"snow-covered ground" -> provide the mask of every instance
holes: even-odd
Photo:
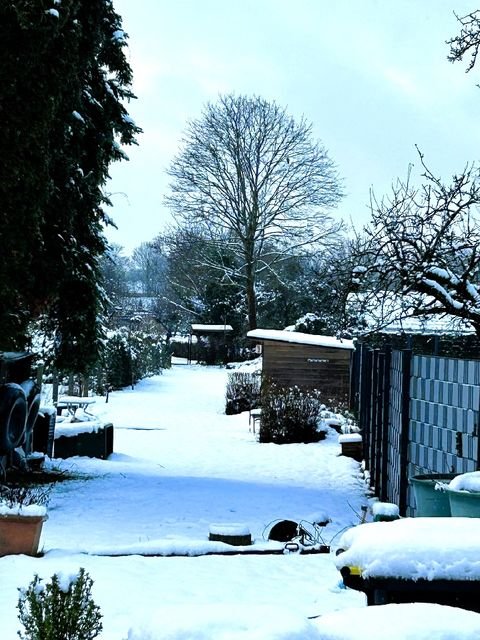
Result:
[[[141,382],[135,389],[111,393],[108,404],[99,397],[94,410],[102,419],[115,425],[115,453],[106,461],[83,458],[52,461],[56,467],[76,472],[79,478],[55,485],[42,537],[43,557],[9,556],[0,559],[0,600],[1,638],[13,640],[19,628],[16,607],[19,587],[25,587],[36,573],[47,580],[54,572],[71,573],[84,566],[94,581],[93,595],[104,616],[102,640],[238,640],[242,639],[285,640],[330,638],[393,637],[375,635],[375,623],[359,635],[348,636],[344,622],[354,614],[347,613],[342,626],[333,616],[322,632],[322,615],[351,608],[365,608],[364,594],[344,589],[332,555],[198,555],[226,547],[208,540],[209,528],[232,525],[251,532],[255,548],[265,548],[264,530],[277,519],[310,520],[323,513],[333,521],[323,530],[326,543],[346,528],[358,522],[358,515],[366,501],[359,464],[341,456],[336,433],[332,430],[325,441],[307,445],[259,444],[249,430],[248,415],[226,416],[223,412],[227,370],[177,364],[162,375]],[[479,638],[477,615],[457,610],[448,617],[465,631],[454,636],[444,624],[436,638]],[[425,618],[425,608],[410,609],[410,619]],[[405,618],[402,608],[390,609],[387,619]],[[418,633],[410,638],[428,638],[424,623],[415,625]],[[145,557],[140,554],[179,554],[174,557]],[[360,631],[352,622],[351,633]]]

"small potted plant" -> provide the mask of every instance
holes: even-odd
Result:
[[[0,485],[0,556],[15,554],[23,554],[33,556],[37,555],[43,523],[47,518],[47,506],[51,485],[45,486]]]

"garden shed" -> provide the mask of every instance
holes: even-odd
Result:
[[[188,359],[190,363],[194,359],[205,362],[207,364],[224,364],[228,361],[229,353],[231,349],[233,329],[231,325],[225,323],[217,325],[211,324],[192,324],[189,339],[189,352]],[[192,339],[196,336],[196,342]]]
[[[261,345],[263,358],[262,373],[267,377],[283,385],[317,389],[321,391],[326,403],[333,399],[337,401],[348,401],[349,396],[351,355],[354,349],[353,340],[341,340],[331,336],[315,335],[289,331],[256,329],[248,332],[247,337]]]

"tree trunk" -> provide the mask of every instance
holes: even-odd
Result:
[[[54,371],[53,375],[52,392],[52,401],[57,404],[59,393],[59,381],[58,372]]]
[[[253,330],[257,328],[257,306],[255,286],[256,278],[256,264],[254,251],[255,243],[252,238],[246,238],[243,247],[243,254],[245,265],[245,274],[246,280],[245,289],[247,305],[248,319],[248,329]]]
[[[74,396],[74,375],[73,373],[69,373],[68,380],[68,395],[72,396],[73,394]]]
[[[257,309],[255,288],[255,284],[253,276],[247,276],[246,292],[248,313],[248,320],[249,330],[257,329]]]

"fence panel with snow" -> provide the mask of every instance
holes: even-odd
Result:
[[[353,369],[352,394],[363,435],[366,467],[370,472],[371,483],[380,499],[393,502],[399,506],[402,515],[414,515],[416,505],[407,478],[417,474],[473,471],[479,468],[480,382],[480,360],[467,360],[410,354],[409,350],[397,351],[370,349],[363,344],[354,355],[358,361]]]

